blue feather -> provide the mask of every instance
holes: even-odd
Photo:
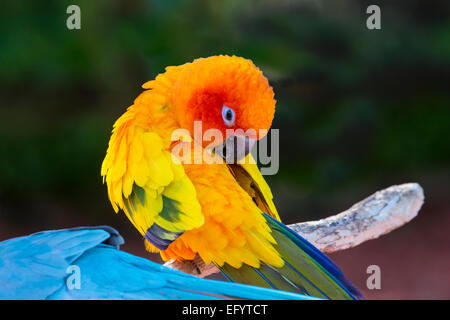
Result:
[[[0,299],[203,299],[228,299],[232,298],[249,299],[314,299],[304,295],[240,284],[198,278],[166,267],[143,258],[118,250],[118,246],[123,243],[123,239],[114,228],[104,226],[100,227],[87,227],[41,232],[0,242]],[[80,288],[70,289],[66,282],[71,275],[67,270],[70,265],[76,265],[80,272]]]

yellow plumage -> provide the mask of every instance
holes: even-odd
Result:
[[[255,164],[182,164],[171,156],[171,150],[177,142],[171,140],[172,131],[181,127],[179,115],[174,108],[174,92],[180,92],[180,86],[191,85],[197,89],[201,84],[194,81],[205,81],[194,77],[194,63],[167,68],[165,73],[157,76],[155,80],[147,82],[143,87],[150,90],[144,91],[115,123],[106,156],[103,163],[101,173],[108,186],[109,198],[116,212],[121,208],[142,236],[151,237],[148,231],[163,232],[163,241],[171,244],[161,250],[146,241],[146,248],[153,252],[160,252],[163,259],[192,259],[198,253],[206,263],[214,262],[219,265],[226,263],[236,268],[244,263],[257,268],[262,261],[279,268],[284,263],[273,246],[274,240],[262,214],[262,210],[279,219],[270,190]],[[233,69],[225,69],[222,74],[231,71],[235,73],[230,81],[241,81],[239,77],[243,77],[245,86],[254,86],[256,90],[269,90],[267,94],[259,94],[264,100],[258,103],[273,103],[273,93],[258,69],[251,70],[247,60],[232,57],[232,63],[238,65]],[[201,67],[214,71],[208,64],[217,62],[204,60],[196,63]],[[218,76],[217,82],[207,85],[223,87],[227,84]],[[252,119],[254,123],[263,125],[265,120]],[[188,94],[187,88],[183,87],[182,94]],[[241,74],[252,71],[245,77]],[[235,97],[244,97],[234,92]]]

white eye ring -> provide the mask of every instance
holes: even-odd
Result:
[[[230,127],[234,125],[235,121],[235,114],[234,110],[224,105],[222,109],[222,117],[224,121],[225,125],[229,126]]]

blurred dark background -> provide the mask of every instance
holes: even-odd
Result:
[[[165,66],[182,64],[196,58],[219,54],[237,55],[252,59],[263,71],[273,86],[278,103],[273,127],[280,129],[280,169],[278,175],[266,177],[273,190],[276,204],[285,223],[316,219],[340,212],[379,189],[406,182],[419,182],[425,190],[426,203],[416,219],[393,233],[355,248],[330,255],[369,299],[411,299],[450,298],[450,257],[448,229],[450,225],[450,1],[321,1],[317,0],[243,1],[163,1],[126,0],[66,1],[41,2],[1,1],[0,13],[0,240],[41,230],[86,225],[106,224],[117,228],[127,240],[124,250],[159,261],[157,256],[145,252],[141,238],[122,214],[116,215],[109,204],[100,176],[100,169],[113,123],[141,91],[141,85],[163,71]],[[380,265],[382,274],[382,289],[369,291],[366,287],[366,267],[372,264]],[[81,30],[68,30],[66,8],[73,3],[81,7]],[[366,9],[372,3],[381,7],[381,30],[368,30]]]

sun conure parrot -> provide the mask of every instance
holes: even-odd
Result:
[[[262,138],[261,130],[268,130],[272,122],[276,104],[272,88],[260,70],[249,60],[234,56],[214,56],[207,58],[200,58],[184,65],[167,67],[165,72],[143,85],[144,91],[115,123],[101,171],[104,180],[107,184],[109,198],[116,212],[121,209],[145,239],[147,251],[160,253],[164,260],[191,260],[198,254],[207,264],[213,263],[232,281],[305,294],[317,297],[333,299],[355,299],[362,296],[331,260],[307,241],[282,224],[272,199],[272,193],[253,161],[229,163],[182,161],[171,152],[177,145],[187,143],[204,148],[211,142],[199,141],[194,135],[194,121],[201,121],[203,132],[212,128],[220,130],[226,138],[226,129],[241,129],[246,132],[252,129],[258,133],[250,136],[245,134],[233,138],[245,140],[248,146]],[[178,129],[185,129],[190,136],[173,141],[172,133]],[[242,156],[251,157],[250,148],[246,147]],[[205,151],[204,156],[218,156],[213,152]]]

